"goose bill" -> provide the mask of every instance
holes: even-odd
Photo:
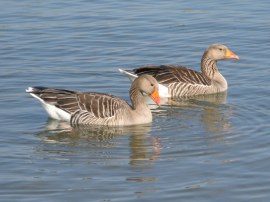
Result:
[[[160,98],[158,90],[156,90],[151,94],[149,95],[155,103],[159,106],[160,106]]]
[[[227,49],[226,52],[226,56],[224,56],[228,59],[237,59],[238,61],[239,57],[240,56],[238,56],[231,51],[232,50]]]

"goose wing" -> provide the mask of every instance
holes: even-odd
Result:
[[[77,101],[79,108],[79,110],[75,111],[72,115],[71,119],[71,123],[75,125],[78,124],[102,124],[100,125],[108,124],[108,122],[112,122],[117,119],[118,119],[117,116],[121,115],[121,114],[120,110],[126,106],[128,105],[125,101],[115,96],[110,95],[101,93],[81,93],[77,94]]]
[[[79,109],[80,109],[78,102],[77,97],[78,92],[74,91],[60,89],[56,89],[44,87],[29,87],[26,91],[39,100],[44,104],[47,105],[51,105],[63,110],[69,113],[70,114],[74,112]]]
[[[203,75],[202,73],[193,70],[182,66],[174,65],[162,65],[158,66],[147,66],[136,69],[132,71],[139,76],[139,75],[148,74],[152,75],[159,83],[164,85],[167,86],[172,83],[181,82],[181,83],[196,84],[207,85],[211,85],[211,80]]]
[[[54,105],[54,106],[63,110],[69,113],[76,118],[76,122],[81,120],[80,114],[87,114],[88,118],[97,119],[103,119],[110,118],[114,117],[119,109],[127,104],[125,101],[115,96],[109,95],[109,94],[89,92],[90,93],[83,93],[75,91],[66,90],[60,89],[56,89],[41,87],[34,87],[26,91],[35,97],[39,99],[43,102],[47,104]]]

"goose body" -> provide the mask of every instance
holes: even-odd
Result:
[[[40,101],[43,107],[51,118],[59,120],[69,121],[72,126],[79,125],[108,125],[113,126],[132,125],[148,123],[152,121],[152,115],[150,110],[144,101],[143,93],[149,95],[158,106],[160,103],[160,99],[158,91],[158,83],[151,75],[142,75],[135,79],[130,88],[130,97],[132,104],[131,106],[125,101],[118,97],[108,94],[91,92],[87,93],[60,89],[55,89],[43,87],[30,87],[25,91]]]
[[[220,44],[213,44],[207,48],[202,57],[201,62],[201,72],[198,72],[183,66],[173,65],[146,66],[139,68],[131,70],[124,70],[118,69],[121,73],[125,74],[132,80],[141,75],[145,75],[146,74],[151,75],[157,80],[159,84],[160,94],[161,97],[179,97],[199,95],[210,94],[222,92],[226,91],[228,89],[228,85],[226,80],[219,71],[217,65],[217,61],[225,59],[239,59],[239,57],[231,51],[225,46]]]

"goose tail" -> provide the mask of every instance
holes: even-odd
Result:
[[[127,75],[131,82],[132,82],[139,76],[137,75],[133,72],[132,71],[119,69],[119,72],[123,74]]]

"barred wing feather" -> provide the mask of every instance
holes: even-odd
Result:
[[[136,69],[133,70],[135,74],[139,75],[148,74],[152,75],[159,83],[164,85],[167,86],[170,84],[178,82],[191,84],[199,84],[209,86],[211,85],[211,80],[205,76],[201,73],[185,67],[176,65],[161,65],[159,66],[151,66],[143,67]]]

